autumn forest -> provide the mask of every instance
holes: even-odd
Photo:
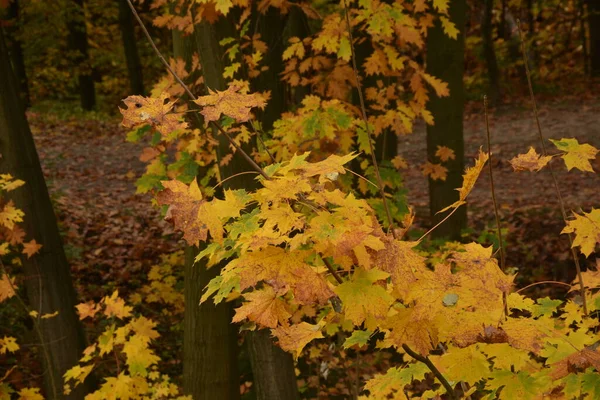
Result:
[[[308,399],[543,399],[588,400],[600,398],[600,0],[0,0],[0,400],[81,399],[293,400]]]

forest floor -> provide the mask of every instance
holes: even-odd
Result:
[[[68,254],[80,289],[85,285],[85,295],[97,300],[106,293],[106,286],[117,287],[124,283],[135,286],[162,254],[173,251],[179,247],[174,232],[150,203],[150,196],[135,194],[134,181],[144,172],[144,164],[138,159],[142,146],[125,142],[125,131],[118,120],[78,119],[60,119],[52,115],[30,112],[29,118],[51,194],[55,202]],[[513,106],[494,110],[490,116],[494,173],[503,227],[508,229],[508,264],[519,266],[527,281],[549,279],[570,280],[574,273],[570,267],[567,237],[559,234],[563,226],[556,194],[547,168],[538,173],[513,172],[508,160],[532,146],[540,149],[535,121],[530,110]],[[576,137],[579,141],[600,147],[600,101],[596,99],[573,101],[544,101],[540,106],[541,125],[546,138]],[[575,171],[567,172],[561,160],[552,160],[568,210],[588,209],[599,201],[600,175]],[[469,222],[477,234],[486,229],[493,234],[494,218],[488,178],[486,174],[480,179],[469,199]],[[486,147],[484,116],[480,110],[472,109],[465,118],[465,160],[470,166],[480,146]],[[427,180],[416,167],[405,172],[405,184],[409,191],[409,201],[417,208],[417,219],[427,216]],[[400,142],[401,155],[412,165],[420,165],[426,159],[425,126],[418,125],[415,133],[402,138]],[[600,172],[600,158],[593,165]],[[551,153],[554,148],[548,141],[547,147]]]

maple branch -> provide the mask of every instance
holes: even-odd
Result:
[[[178,75],[171,67],[158,48],[133,5],[131,0],[126,0],[133,14],[149,42],[162,63],[173,76],[174,78],[190,97],[193,101],[198,99]],[[266,179],[269,180],[268,176],[262,168],[237,144],[218,122],[210,121],[209,125],[217,130],[224,135],[233,147],[242,154],[242,155],[251,166]]]
[[[339,284],[342,284],[344,282],[341,278],[337,273],[329,261],[320,253],[321,258],[326,266],[328,270],[336,280]]]
[[[418,361],[424,363],[441,383],[445,387],[446,391],[450,398],[458,400],[458,397],[452,387],[446,379],[436,367],[428,357],[420,355],[413,350],[406,344],[402,344],[402,347],[406,353]]]
[[[352,174],[353,174],[359,178],[362,179],[376,188],[380,188],[377,185],[365,177],[355,172],[350,169],[344,167],[345,171],[349,172]]]
[[[572,288],[572,285],[563,282],[557,281],[541,281],[539,282],[535,282],[526,286],[522,288],[517,290],[515,293],[518,293],[527,289],[531,287],[543,284],[553,284],[566,286],[570,288]]]
[[[426,232],[416,241],[419,242],[425,238],[427,236],[434,230],[442,224],[452,216],[460,206],[459,207],[455,207],[447,216]]]
[[[212,189],[214,190],[218,187],[223,184],[227,181],[233,178],[237,177],[241,175],[250,174],[258,174],[258,172],[254,171],[247,171],[243,172],[237,173],[226,178],[217,183]]]
[[[531,73],[529,67],[523,34],[521,27],[521,21],[517,19],[517,27],[520,39],[522,56],[525,68],[530,96],[531,100],[538,133],[542,149],[542,153],[544,156],[548,156],[540,123],[537,105],[532,84]],[[571,233],[568,233],[571,253],[574,261],[583,304],[583,311],[586,316],[588,315],[588,311],[587,302],[585,294],[585,287],[578,257],[576,250],[573,246],[573,238]],[[553,182],[554,186],[559,202],[561,214],[566,225],[568,222],[564,200],[561,193],[555,173],[552,165],[548,162],[548,166]]]
[[[376,158],[375,151],[372,141],[366,109],[359,77],[354,46],[348,7],[346,0],[343,0],[347,26],[347,30],[349,38],[352,62],[353,71],[356,82],[360,105],[363,120],[365,124],[365,130],[367,134],[372,161],[378,183],[378,187],[389,224],[389,227],[395,240],[396,238],[396,234],[393,228],[394,223],[386,199],[384,187],[379,168]]]
[[[500,219],[498,208],[498,205],[495,192],[495,188],[493,176],[492,158],[491,145],[491,138],[488,115],[488,100],[485,94],[483,99],[484,107],[484,111],[486,128],[487,138],[488,156],[489,158],[488,163],[490,180],[490,184],[495,216],[497,227],[497,231],[499,243],[500,255],[500,266],[503,272],[505,269],[505,251],[503,243],[503,239],[501,230]]]

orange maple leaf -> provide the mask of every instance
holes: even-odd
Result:
[[[246,302],[240,307],[236,309],[236,313],[233,318],[232,322],[236,323],[247,319],[256,323],[262,327],[275,328],[279,325],[287,325],[287,321],[291,316],[284,301],[278,297],[277,293],[269,286],[265,286],[264,288],[244,295]]]
[[[448,169],[440,164],[435,164],[430,162],[426,162],[423,166],[423,175],[428,176],[433,180],[438,180],[445,181],[447,177]]]
[[[42,245],[37,243],[35,239],[34,239],[29,242],[25,243],[24,242],[22,253],[26,255],[28,259],[39,251],[42,247]]]
[[[205,118],[205,122],[218,121],[222,114],[230,117],[239,122],[244,122],[250,120],[250,110],[254,107],[264,108],[266,103],[263,97],[256,93],[250,94],[246,94],[240,93],[240,87],[233,85],[224,91],[215,91],[209,90],[209,95],[199,97],[194,102],[202,107],[201,113]]]
[[[454,150],[451,149],[445,146],[437,146],[437,149],[435,154],[440,160],[444,162],[446,161],[455,159],[455,155]]]
[[[543,156],[539,155],[533,147],[530,147],[528,152],[525,154],[520,154],[512,159],[510,163],[515,171],[538,171],[542,169],[553,158],[550,156]]]
[[[181,116],[171,113],[173,107],[176,102],[165,102],[169,97],[168,93],[163,92],[160,96],[156,98],[139,96],[130,96],[123,100],[128,109],[119,108],[123,116],[122,125],[129,128],[144,124],[148,124],[153,126],[163,135],[167,135],[172,133],[177,130],[186,129],[188,125],[186,122],[181,120]]]
[[[320,325],[313,325],[306,322],[301,322],[299,325],[283,326],[272,330],[272,333],[279,339],[278,344],[282,349],[291,353],[297,359],[306,345],[314,339],[323,338]]]

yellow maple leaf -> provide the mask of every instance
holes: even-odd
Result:
[[[244,290],[250,287],[254,287],[259,281],[265,281],[279,293],[289,290],[294,294],[295,302],[302,304],[325,304],[334,294],[326,280],[309,265],[304,261],[311,256],[310,252],[302,250],[288,251],[282,248],[270,246],[258,250],[246,253],[230,262],[224,269],[224,273],[234,272],[240,276],[240,289]]]
[[[82,320],[88,317],[93,318],[97,312],[99,312],[101,308],[100,306],[92,301],[89,301],[85,303],[81,303],[75,306],[77,310],[79,315],[79,319]]]
[[[16,341],[16,338],[8,336],[4,336],[3,338],[0,338],[0,354],[5,354],[8,352],[12,353],[16,351],[20,348]]]
[[[6,203],[6,204],[0,212],[0,225],[1,225],[11,230],[14,228],[16,223],[23,221],[24,212],[16,208],[12,200]]]
[[[445,181],[447,177],[448,169],[440,164],[435,164],[430,162],[426,162],[423,166],[423,170],[422,171],[423,175],[428,176],[433,180],[438,180]]]
[[[490,376],[490,364],[485,355],[479,349],[478,345],[472,345],[464,348],[449,346],[446,354],[439,356],[435,356],[431,358],[433,362],[447,379],[457,382],[460,381],[465,382],[471,385]]]
[[[208,231],[217,240],[221,240],[223,236],[223,227],[221,222],[208,202],[204,199],[195,179],[189,186],[177,180],[160,182],[166,188],[157,195],[157,200],[160,205],[169,205],[166,218],[172,220],[175,228],[185,233],[183,237],[190,245],[196,245],[201,241],[207,241]]]
[[[431,75],[421,71],[422,78],[433,87],[439,97],[445,97],[449,96],[448,84],[437,78]]]
[[[436,10],[443,14],[448,14],[449,0],[433,0],[433,4]]]
[[[12,297],[17,293],[13,290],[17,288],[13,278],[9,278],[5,273],[0,280],[0,303],[7,299]]]
[[[475,161],[475,165],[472,167],[467,167],[463,176],[463,183],[461,187],[457,189],[459,192],[459,200],[452,204],[437,212],[439,213],[444,212],[452,208],[456,208],[460,206],[465,203],[465,200],[473,188],[485,164],[489,158],[489,154],[483,152],[480,147],[478,158]]]
[[[393,287],[393,293],[401,299],[404,300],[411,289],[412,285],[417,281],[423,272],[427,270],[424,257],[420,256],[413,248],[419,243],[414,242],[395,240],[387,236],[383,239],[386,249],[376,252],[374,265],[384,271],[388,272],[391,276]]]
[[[19,179],[14,179],[12,175],[10,174],[0,174],[0,189],[8,192],[13,190],[25,184],[25,182]]]
[[[399,170],[408,168],[408,165],[406,161],[402,156],[398,155],[392,159],[391,162],[394,167]]]
[[[440,20],[441,24],[445,34],[452,39],[457,39],[458,36],[460,32],[456,27],[456,25],[446,17],[441,15]]]
[[[19,389],[18,395],[19,394],[18,400],[44,400],[44,398],[41,394],[39,388],[24,388],[20,390]]]
[[[281,348],[286,351],[292,353],[295,359],[297,359],[306,345],[315,339],[323,338],[321,330],[322,326],[317,324],[317,325],[310,324],[306,322],[301,322],[300,324],[288,326],[282,326],[271,330],[274,336],[278,337],[278,343]]]
[[[153,321],[144,317],[145,316],[141,316],[134,319],[129,322],[129,325],[134,332],[138,335],[149,340],[155,339],[160,336],[158,332],[154,329],[157,324]]]
[[[122,319],[130,316],[133,309],[125,304],[124,300],[118,297],[118,292],[116,289],[111,296],[105,296],[102,301],[105,306],[104,314],[108,317],[112,317],[114,316],[120,319]]]
[[[586,288],[600,288],[600,271],[596,270],[586,270],[588,271],[582,272],[582,276],[584,284]],[[576,278],[572,281],[573,287],[571,290],[579,290],[579,285],[578,287],[579,280]]]
[[[275,328],[279,325],[286,325],[288,320],[291,316],[284,301],[278,297],[277,293],[268,285],[261,289],[244,295],[245,301],[240,308],[235,309],[236,313],[231,322],[240,322],[247,319],[256,323],[260,327]]]
[[[528,152],[525,154],[520,154],[509,161],[515,171],[538,171],[542,169],[553,158],[550,156],[543,156],[539,155],[533,147],[530,147]]]
[[[39,252],[39,251],[42,247],[42,245],[37,243],[35,239],[30,240],[32,241],[23,244],[23,248],[22,253],[26,255],[28,259],[35,254]]]
[[[588,144],[579,144],[577,140],[572,138],[563,138],[559,140],[550,140],[557,148],[566,153],[561,156],[563,159],[569,171],[573,168],[576,168],[582,171],[594,172],[589,160],[594,160],[599,150]]]
[[[239,122],[245,122],[249,120],[251,108],[255,107],[264,108],[266,103],[263,97],[256,93],[250,94],[241,93],[239,86],[231,85],[224,91],[215,91],[209,90],[209,95],[201,96],[194,102],[203,108],[200,111],[204,117],[206,122],[214,121],[218,121],[222,114],[230,117]]]
[[[437,157],[443,162],[445,162],[449,160],[453,160],[456,158],[455,155],[454,150],[451,149],[445,146],[439,146],[438,144],[437,149],[435,155]]]
[[[165,102],[169,97],[169,93],[163,92],[157,98],[138,96],[130,96],[123,100],[124,104],[128,107],[125,109],[119,108],[123,116],[122,126],[130,128],[145,124],[151,125],[164,136],[168,135],[175,131],[186,129],[188,125],[180,115],[173,114],[172,111],[175,102]]]
[[[337,286],[335,290],[342,302],[345,317],[353,322],[356,326],[360,326],[365,320],[367,329],[376,329],[376,324],[375,320],[383,320],[387,314],[389,308],[395,299],[388,293],[384,287],[375,284],[375,282],[386,279],[389,274],[380,270],[373,269],[366,271],[358,267],[355,271],[351,279]]]
[[[384,346],[394,346],[400,349],[402,344],[406,344],[414,350],[423,355],[428,355],[429,351],[437,347],[438,343],[438,329],[427,316],[419,315],[411,308],[399,309],[396,314],[387,318],[380,326],[387,330],[383,343]]]
[[[584,213],[581,215],[574,212],[575,219],[567,221],[567,224],[561,233],[575,233],[575,238],[573,241],[573,247],[580,246],[582,254],[588,256],[595,250],[596,243],[600,243],[600,209],[593,209],[590,213]]]
[[[127,363],[131,376],[139,375],[142,376],[147,376],[147,369],[152,365],[157,363],[160,359],[148,346],[148,338],[136,334],[130,337],[123,347],[123,351],[127,356]]]

